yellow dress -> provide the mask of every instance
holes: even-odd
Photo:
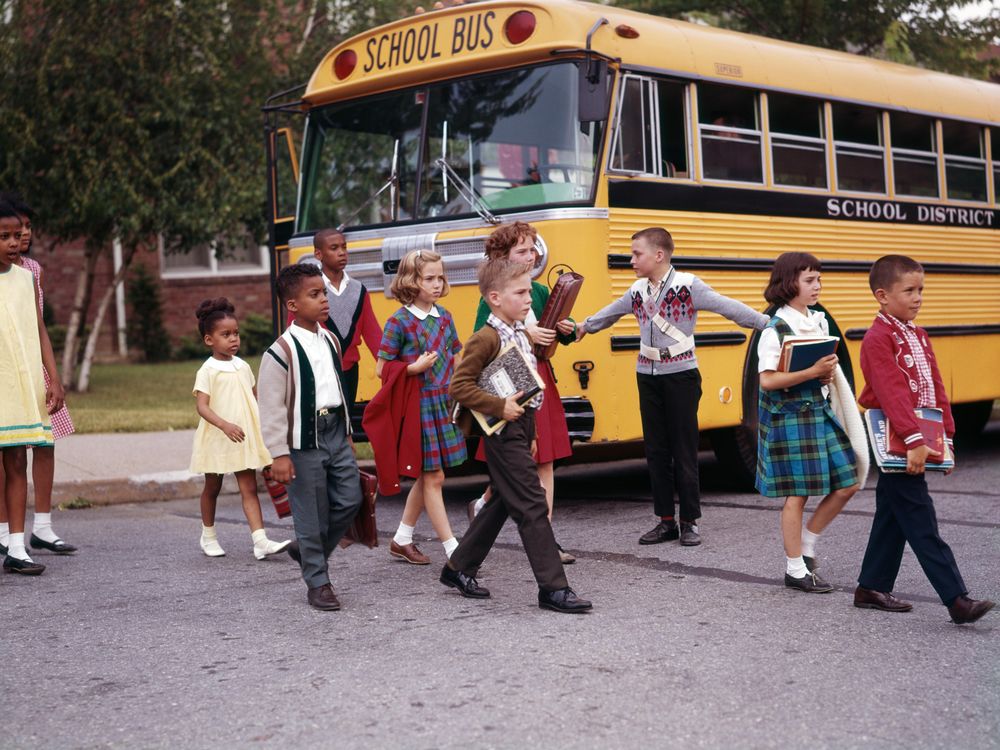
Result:
[[[223,431],[201,419],[195,434],[190,472],[195,473],[227,474],[248,469],[259,469],[271,464],[272,459],[263,442],[258,407],[253,391],[255,380],[250,366],[237,356],[227,362],[212,357],[205,362],[196,375],[194,393],[203,392],[209,396],[209,406],[219,417],[240,427],[246,436],[240,443],[231,441]]]
[[[50,419],[45,404],[45,387],[38,329],[34,282],[31,271],[12,265],[7,272],[0,273],[0,389],[0,448],[20,446],[54,446]]]

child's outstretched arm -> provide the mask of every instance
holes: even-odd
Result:
[[[224,432],[231,441],[239,443],[245,439],[245,434],[239,426],[222,419],[209,407],[210,399],[209,394],[200,391],[196,391],[196,408],[198,413],[205,421]]]
[[[725,296],[717,292],[710,286],[696,276],[692,286],[692,294],[697,310],[706,310],[720,314],[741,327],[762,330],[767,326],[770,318],[762,313],[737,300]]]
[[[578,342],[588,333],[594,333],[609,327],[619,320],[623,316],[632,312],[632,299],[630,291],[626,294],[587,318],[576,326],[576,338]]]

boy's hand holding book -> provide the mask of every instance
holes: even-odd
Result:
[[[505,401],[502,418],[506,421],[513,421],[521,417],[524,413],[524,408],[519,405],[518,401],[523,395],[524,391],[520,391],[507,397]]]
[[[924,474],[925,469],[925,464],[930,456],[939,457],[943,456],[939,451],[935,450],[924,444],[908,450],[906,454],[907,460],[906,473],[914,475]]]

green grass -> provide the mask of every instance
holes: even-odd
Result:
[[[90,393],[68,393],[67,399],[77,433],[124,433],[192,429],[197,426],[199,418],[195,409],[195,399],[192,393],[195,376],[202,360],[153,364],[95,364],[92,369]],[[360,443],[356,446],[358,459],[371,459],[373,455],[369,443]],[[260,356],[244,358],[256,374],[259,370]]]
[[[140,432],[195,428],[199,418],[195,409],[195,399],[192,394],[194,379],[202,361],[196,361],[153,364],[95,364],[92,369],[89,393],[68,393],[67,400],[78,433]],[[260,360],[260,356],[245,358],[249,365],[257,372]]]

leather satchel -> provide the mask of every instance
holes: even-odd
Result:
[[[559,276],[552,290],[538,321],[540,328],[555,329],[557,323],[569,317],[585,278],[578,273],[567,271]],[[559,343],[557,338],[547,346],[539,344],[534,344],[534,353],[537,358],[547,360],[553,356]]]
[[[376,521],[375,506],[377,490],[377,475],[359,469],[359,477],[362,493],[362,503],[351,525],[343,537],[349,543],[358,542],[370,548],[378,547],[378,533]]]

